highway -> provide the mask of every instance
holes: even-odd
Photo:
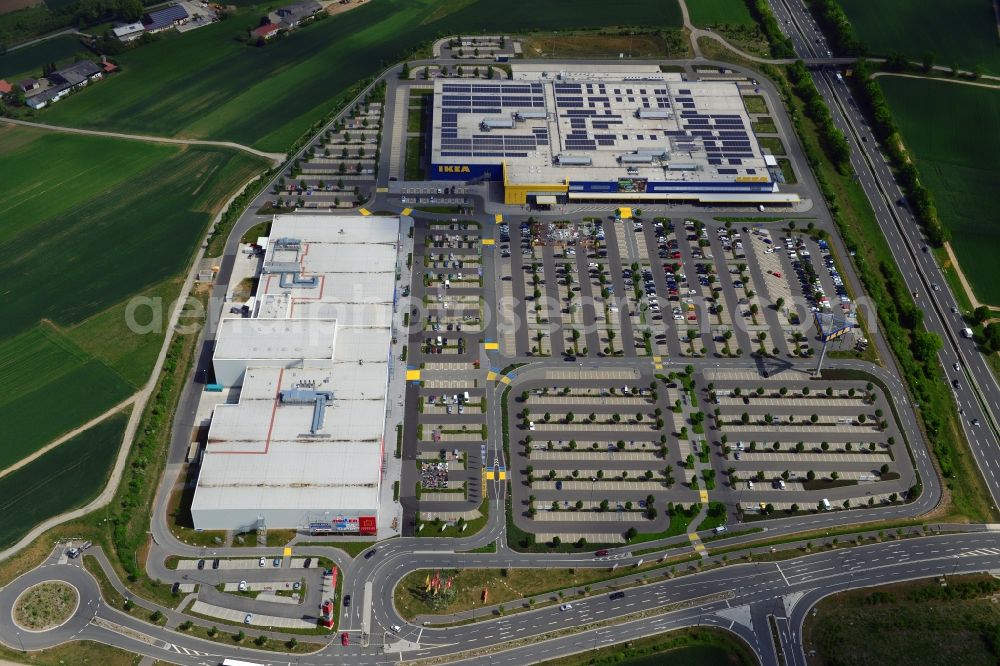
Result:
[[[878,145],[846,82],[837,79],[833,72],[824,69],[812,72],[813,80],[831,111],[835,124],[847,137],[852,149],[851,164],[870,203],[906,284],[924,315],[923,321],[928,330],[938,335],[944,343],[939,355],[946,378],[959,380],[959,388],[954,390],[956,402],[962,413],[961,425],[992,497],[994,512],[1000,500],[1000,442],[996,409],[1000,409],[1000,386],[974,342],[960,337],[960,330],[967,325],[962,313],[921,233],[918,222],[909,210],[896,203],[904,196],[893,176],[887,159],[878,149]],[[797,54],[805,60],[828,54],[829,50],[825,37],[802,0],[769,0],[780,25],[792,41]]]

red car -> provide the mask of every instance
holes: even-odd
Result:
[[[341,634],[341,642],[343,646],[347,646],[350,644],[349,635],[346,631]]]
[[[603,557],[608,555],[609,551],[606,549],[600,549],[595,552],[595,557]]]

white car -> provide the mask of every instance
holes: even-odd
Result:
[[[396,633],[400,633],[402,628],[398,625],[392,625],[390,628],[392,632]]]
[[[253,618],[253,614],[251,613],[247,613],[244,619],[244,624],[248,624],[247,625],[251,624]]]
[[[266,565],[266,557],[261,557],[259,560],[259,567],[265,567]]]
[[[247,581],[243,580],[241,580],[238,585],[238,591],[243,592],[247,591]]]
[[[560,610],[563,611],[568,611],[572,609],[573,608],[572,604],[564,604],[560,606]]]

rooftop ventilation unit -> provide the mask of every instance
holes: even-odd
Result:
[[[511,129],[515,127],[515,122],[513,117],[507,117],[505,118],[485,118],[481,121],[480,126],[482,130],[487,131],[494,129]]]
[[[558,164],[565,166],[588,166],[592,164],[592,158],[589,156],[559,155],[555,159]]]
[[[636,113],[636,116],[641,119],[669,119],[673,117],[673,115],[671,111],[667,109],[639,108]]]
[[[317,391],[301,389],[288,389],[280,392],[280,399],[282,404],[297,405],[302,405],[313,403],[314,407],[311,429],[311,433],[315,434],[322,429],[324,420],[324,410],[327,403],[333,399],[333,393],[328,391]]]
[[[667,166],[667,170],[674,171],[696,171],[698,168],[696,164],[692,163],[672,163]]]
[[[543,110],[526,110],[524,111],[518,111],[515,115],[516,119],[521,121],[529,119],[547,119],[547,112]]]
[[[652,163],[654,156],[652,153],[631,153],[618,156],[618,162],[629,164],[647,164]]]

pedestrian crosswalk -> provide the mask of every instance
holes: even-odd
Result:
[[[956,554],[955,557],[977,557],[1000,556],[1000,548],[982,548],[980,549],[971,550]]]

